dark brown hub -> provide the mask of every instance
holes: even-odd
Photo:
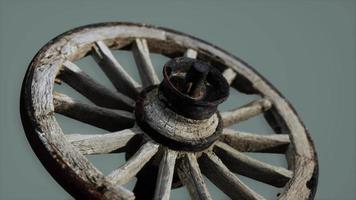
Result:
[[[168,107],[177,113],[191,119],[205,119],[211,117],[217,110],[217,106],[227,99],[229,92],[229,86],[226,80],[217,69],[204,62],[195,59],[184,57],[178,57],[166,63],[163,69],[163,74],[164,78],[160,86],[160,91],[166,99],[162,99]]]
[[[136,103],[136,107],[135,112],[137,123],[152,139],[172,149],[188,151],[199,151],[207,148],[217,139],[221,132],[222,128],[222,123],[216,107],[227,98],[229,93],[229,87],[224,77],[216,69],[209,65],[200,61],[193,59],[184,57],[180,57],[172,60],[165,64],[163,71],[164,79],[160,85],[147,88],[142,91]],[[184,130],[174,130],[176,126]],[[203,128],[199,129],[199,127],[205,127],[203,132]]]

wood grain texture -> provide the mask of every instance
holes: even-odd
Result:
[[[133,114],[126,111],[116,110],[104,108],[79,102],[66,95],[59,93],[54,93],[53,98],[54,105],[55,109],[54,110],[58,113],[77,120],[109,131],[116,131],[125,129],[130,128],[134,125],[134,118]]]
[[[103,107],[132,111],[135,105],[135,101],[134,100],[119,92],[113,91],[96,81],[87,74],[82,70],[75,64],[69,61],[64,62],[59,74],[59,78],[97,105]]]
[[[187,154],[181,159],[177,169],[178,170],[178,174],[182,183],[186,186],[189,192],[192,199],[206,200],[210,200],[212,199],[210,194],[206,185],[198,164],[196,156],[192,153],[188,153],[190,154]]]
[[[177,114],[169,108],[163,102],[159,100],[158,95],[158,89],[155,89],[148,93],[144,101],[144,108],[145,122],[151,126],[155,130],[169,138],[181,141],[190,141],[195,144],[200,143],[213,134],[214,134],[218,125],[219,121],[217,114],[212,115],[209,119],[198,120],[190,119],[181,115]]]
[[[170,199],[170,195],[173,177],[175,165],[176,158],[177,156],[177,152],[175,151],[170,150],[167,148],[165,148],[164,151],[159,167],[158,176],[156,181],[156,185],[154,197],[155,200],[168,200]]]
[[[272,105],[271,101],[267,98],[263,98],[263,99],[256,100],[238,108],[228,111],[222,112],[221,115],[223,121],[223,125],[224,127],[228,127],[239,122],[247,120],[262,113],[266,111],[272,107]]]
[[[133,193],[122,187],[113,187],[105,178],[100,171],[93,166],[84,156],[74,149],[74,147],[67,142],[58,124],[54,115],[53,94],[52,95],[54,79],[58,71],[56,66],[61,66],[60,61],[54,62],[45,58],[38,60],[39,66],[33,67],[34,63],[29,67],[34,71],[27,73],[21,97],[21,118],[26,131],[27,136],[31,146],[39,157],[42,163],[51,174],[68,191],[76,198],[81,198],[88,199],[88,198],[105,200],[112,199],[120,200],[123,199],[134,199]],[[70,179],[63,177],[71,177]]]
[[[234,149],[228,145],[218,141],[214,147],[214,151],[220,158],[223,162],[232,172],[240,174],[254,179],[277,187],[282,187],[292,178],[293,172],[282,167],[275,166],[259,161],[244,154]]]
[[[132,47],[132,50],[135,61],[140,75],[143,86],[143,87],[147,87],[152,85],[156,85],[160,83],[159,79],[156,73],[154,68],[149,54],[150,54],[146,39],[136,39]]]
[[[103,41],[97,41],[93,47],[92,55],[94,59],[98,64],[113,84],[118,91],[124,93],[132,98],[136,98],[139,92],[138,88],[142,87],[126,72],[126,71],[120,64]]]
[[[212,182],[232,199],[253,200],[265,200],[262,196],[258,194],[242,182],[240,180],[237,176],[228,169],[218,157],[212,152],[207,152],[209,153],[204,153],[199,161],[202,171],[206,177],[210,179]]]
[[[110,186],[104,179],[103,175],[83,156],[70,145],[65,139],[61,130],[53,115],[54,107],[52,99],[53,85],[55,77],[65,60],[75,61],[90,53],[94,42],[103,40],[111,48],[122,48],[127,46],[136,38],[145,38],[150,45],[152,52],[167,55],[181,55],[186,48],[199,49],[199,59],[223,66],[218,69],[230,68],[238,73],[238,80],[234,81],[233,87],[243,86],[241,91],[250,94],[258,94],[266,97],[272,101],[275,114],[278,118],[276,124],[283,124],[290,137],[290,143],[288,157],[289,164],[294,171],[294,175],[285,187],[279,199],[313,199],[317,185],[318,169],[318,163],[315,148],[305,127],[290,103],[266,80],[258,73],[244,62],[221,49],[208,43],[185,34],[170,30],[147,25],[117,22],[119,23],[107,23],[91,25],[72,30],[58,37],[43,47],[32,61],[24,81],[21,97],[21,116],[25,130],[32,147],[46,168],[67,191],[77,199],[120,199],[133,198],[132,193],[118,191],[115,187]]]
[[[117,169],[111,172],[107,177],[108,180],[112,183],[116,185],[121,185],[126,183],[131,180],[131,178],[135,176],[142,168],[155,154],[158,150],[158,145],[151,142],[146,142],[124,165]]]
[[[304,157],[297,157],[294,162],[296,162],[295,165],[296,169],[294,171],[294,176],[289,182],[286,187],[286,191],[278,198],[281,200],[285,200],[300,199],[305,197],[306,196],[311,196],[310,194],[315,186],[315,182],[314,178],[309,174],[314,174],[319,172],[315,169],[315,165],[316,165],[314,161]]]
[[[239,151],[244,152],[255,152],[278,153],[285,153],[290,143],[289,134],[274,134],[264,135],[252,133],[243,132],[231,129],[224,128],[222,134],[219,140],[229,145]]]
[[[127,129],[111,133],[103,134],[90,134],[85,135],[81,134],[72,134],[66,135],[67,140],[74,146],[84,155],[91,154],[99,154],[108,153],[116,151],[121,148],[126,146],[133,137],[138,134],[143,134],[142,130],[135,128]]]

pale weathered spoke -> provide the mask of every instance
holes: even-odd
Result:
[[[124,187],[120,185],[116,185],[118,186],[114,186],[113,189],[117,191],[117,193],[121,194],[120,195],[120,198],[130,200],[134,200],[135,198],[135,197],[134,193]]]
[[[85,155],[90,154],[99,154],[108,153],[116,151],[121,148],[126,146],[127,144],[135,135],[144,133],[139,129],[134,128],[128,129],[111,133],[103,134],[93,134],[89,135],[89,134],[85,135],[81,134],[70,134],[65,136],[71,144],[77,148],[81,153]]]
[[[231,84],[235,79],[237,75],[235,71],[230,68],[228,68],[224,70],[222,74],[224,76],[227,81],[230,86]]]
[[[203,153],[199,161],[202,171],[205,175],[208,178],[219,188],[226,194],[233,199],[254,200],[260,200],[264,199],[264,198],[251,189],[240,180],[234,173],[230,171],[216,155],[212,151],[207,153]]]
[[[224,128],[220,140],[236,149],[237,150],[243,152],[256,152],[279,153],[285,153],[290,142],[289,135],[287,134],[276,134],[262,135],[238,131],[236,130]]]
[[[143,87],[147,87],[152,85],[156,85],[160,83],[159,79],[156,73],[151,60],[149,50],[147,45],[147,41],[144,39],[136,39],[132,47],[132,50],[135,61],[142,81]]]
[[[160,163],[156,185],[154,199],[157,200],[169,200],[170,196],[172,182],[173,178],[175,163],[177,155],[177,152],[166,148],[163,155],[162,159]]]
[[[186,185],[192,199],[199,199],[203,200],[212,199],[205,183],[197,162],[196,156],[192,153],[188,153],[185,157],[183,157],[178,166],[178,174],[183,184]]]
[[[116,59],[104,42],[100,41],[95,43],[93,48],[92,55],[95,60],[113,84],[118,91],[123,93],[135,99],[139,93],[138,88],[142,87],[126,72],[126,71],[120,64]]]
[[[113,171],[107,176],[108,180],[114,184],[116,184],[121,185],[126,183],[131,180],[131,178],[135,176],[150,159],[155,155],[158,150],[158,145],[151,142],[146,142],[124,165],[117,169]]]
[[[272,107],[272,105],[271,101],[267,98],[263,98],[263,99],[256,100],[236,109],[229,111],[222,112],[221,115],[223,122],[223,127],[227,127],[239,122],[244,121],[260,114],[268,110]]]
[[[282,187],[289,181],[293,174],[292,171],[286,169],[282,167],[275,166],[259,161],[244,154],[234,149],[228,145],[218,141],[214,147],[214,151],[220,158],[229,169],[234,172],[254,179],[277,187]]]
[[[58,93],[53,93],[53,100],[55,109],[54,110],[58,113],[77,120],[110,131],[116,131],[125,129],[130,128],[134,125],[134,115],[131,113],[126,111],[116,110],[101,107],[87,104],[76,101],[70,97],[66,95]]]
[[[196,59],[197,57],[197,51],[196,51],[193,49],[187,49],[184,55],[186,57],[192,58]]]
[[[107,88],[101,84],[96,81],[83,71],[76,65],[69,61],[64,62],[59,75],[59,78],[97,105],[100,106],[110,108],[121,109],[131,111],[134,107],[135,101],[132,99],[119,92],[113,91]]]

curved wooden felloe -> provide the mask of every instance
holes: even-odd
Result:
[[[156,183],[155,189],[147,192],[146,198],[169,199],[172,184],[177,177],[186,186],[194,199],[212,199],[204,182],[203,175],[207,177],[231,198],[250,199],[265,199],[241,181],[234,173],[238,173],[268,184],[284,188],[283,192],[279,195],[278,199],[313,199],[317,187],[318,167],[317,157],[313,143],[305,127],[291,105],[271,84],[244,62],[215,46],[192,36],[168,29],[139,24],[117,22],[90,25],[74,29],[59,36],[44,46],[33,59],[27,71],[22,87],[20,107],[22,123],[31,146],[42,163],[55,179],[74,197],[80,199],[131,199],[143,197],[126,189],[122,185],[140,174],[135,191],[144,191],[143,183]],[[220,71],[232,88],[246,94],[257,94],[262,98],[244,106],[220,113],[224,128],[219,139],[208,148],[201,151],[177,151],[168,148],[153,140],[135,124],[135,116],[132,111],[141,90],[160,82],[150,59],[150,52],[156,53],[171,57],[184,56],[195,58],[209,63]],[[125,151],[129,160],[105,177],[84,155],[88,154],[99,154]],[[102,135],[64,134],[56,120],[54,113],[58,113],[109,131]],[[95,79],[84,73],[74,62],[88,55],[92,55],[117,90],[113,91],[97,83]],[[227,128],[241,121],[249,119],[257,115],[263,115],[276,133],[265,136],[241,132]],[[132,51],[141,78],[142,86],[129,75],[110,52],[116,49]],[[286,155],[288,169],[270,165],[249,157],[242,152],[282,153]],[[54,91],[54,83],[65,82],[90,100],[94,104],[86,104]],[[149,170],[156,175],[139,172]]]

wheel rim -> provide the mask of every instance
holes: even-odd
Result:
[[[158,178],[158,182],[155,193],[156,197],[167,198],[169,194],[173,171],[177,171],[181,180],[188,188],[192,197],[206,199],[211,198],[202,178],[201,171],[229,196],[233,198],[258,199],[264,198],[243,184],[231,171],[238,172],[264,182],[285,188],[279,199],[313,199],[316,190],[318,169],[316,153],[312,141],[303,124],[292,107],[278,91],[260,75],[244,62],[215,46],[194,37],[168,29],[139,24],[125,23],[105,23],[81,27],[60,35],[42,48],[31,62],[23,83],[21,98],[21,117],[27,137],[33,149],[45,167],[58,182],[76,198],[117,199],[133,199],[133,193],[120,186],[139,171],[130,169],[136,167],[141,168],[146,164],[137,160],[149,161],[158,152],[163,152]],[[178,153],[167,148],[163,148],[157,143],[148,139],[125,165],[128,169],[128,176],[121,172],[124,168],[115,171],[106,177],[90,163],[83,154],[98,153],[107,153],[124,146],[137,135],[145,135],[136,127],[132,128],[134,121],[134,116],[128,112],[135,107],[130,99],[138,97],[137,83],[124,73],[119,73],[121,82],[114,82],[114,78],[110,78],[112,71],[105,72],[116,87],[123,95],[113,94],[102,88],[93,88],[107,94],[105,102],[85,93],[85,89],[73,85],[97,105],[109,107],[104,109],[93,107],[87,108],[86,105],[78,104],[68,97],[61,94],[53,94],[53,87],[56,77],[60,76],[69,85],[70,75],[79,73],[73,62],[93,52],[98,62],[113,62],[106,50],[107,45],[112,49],[133,49],[140,64],[139,70],[144,87],[159,83],[152,70],[151,64],[147,56],[149,52],[159,53],[171,57],[186,55],[208,62],[221,71],[232,87],[246,94],[258,94],[263,98],[243,108],[221,113],[225,128],[240,121],[262,113],[277,134],[269,137],[256,138],[226,129],[219,142],[204,153]],[[101,136],[84,137],[76,135],[65,136],[53,115],[54,111],[66,115],[111,131],[116,128],[103,121],[112,119],[125,129],[118,133]],[[286,154],[289,170],[271,167],[245,157],[237,150],[246,151],[245,147],[235,138],[251,140],[254,145],[248,147],[250,151],[282,152]],[[104,141],[112,140],[113,136],[117,142],[112,146],[101,147],[97,149],[85,148],[81,141],[91,141],[90,145],[102,145]],[[258,170],[261,174],[255,175],[235,167],[236,163]],[[98,119],[89,119],[78,115],[82,109],[89,109]],[[119,113],[109,110],[118,104],[109,104],[113,101],[120,102],[117,108],[126,110]],[[174,169],[174,162],[178,156],[178,168]],[[190,172],[198,183],[187,176]],[[236,162],[228,163],[228,159],[236,159]],[[171,178],[165,179],[166,175]]]

